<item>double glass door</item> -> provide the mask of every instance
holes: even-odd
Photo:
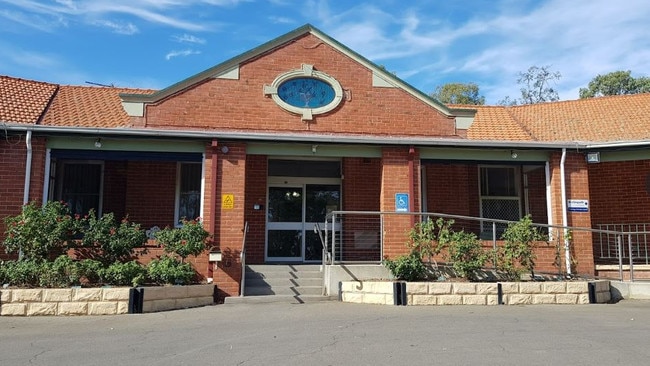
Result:
[[[319,235],[314,229],[316,223],[322,226],[328,213],[340,209],[341,195],[340,180],[307,178],[283,180],[277,183],[270,182],[268,189],[266,260],[270,262],[318,262],[322,260],[322,245]]]

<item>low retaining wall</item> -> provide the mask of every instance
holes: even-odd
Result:
[[[341,283],[340,290],[340,300],[344,302],[374,304],[399,305],[497,305],[548,304],[576,304],[605,303],[611,300],[609,281],[529,282],[471,283],[441,282],[408,282],[366,281],[346,281]]]
[[[106,315],[125,314],[131,312],[134,301],[132,288],[81,288],[59,289],[0,289],[0,316],[70,315]],[[214,303],[213,297],[214,285],[193,285],[189,286],[149,287],[138,288],[144,296],[141,303],[141,311],[135,312],[153,312],[209,305]]]

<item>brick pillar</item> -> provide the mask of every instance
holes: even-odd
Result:
[[[419,183],[420,162],[418,152],[407,147],[400,147],[396,148],[383,148],[382,153],[382,162],[380,208],[381,212],[396,212],[396,204],[395,199],[397,193],[408,193],[411,202],[409,207],[411,212],[418,212],[420,208],[419,202],[420,198]],[[409,252],[406,246],[409,231],[413,224],[413,215],[385,215],[383,231],[384,245],[384,257],[392,258]]]
[[[590,200],[588,172],[587,165],[584,154],[567,152],[565,164],[566,200]],[[587,231],[573,230],[571,234],[571,254],[573,259],[572,274],[588,274],[593,275],[595,270],[592,237],[591,232]],[[562,152],[552,153],[550,161],[551,173],[553,224],[558,225],[563,225],[562,218],[561,172],[560,165]],[[572,227],[591,228],[591,212],[577,212],[567,211],[568,225]],[[565,254],[562,250],[562,267],[565,271]],[[553,244],[558,243],[555,237]]]
[[[216,196],[209,199],[215,199],[214,206],[216,210],[216,215],[206,214],[206,216],[217,218],[214,223],[208,223],[209,227],[214,227],[214,245],[222,252],[222,260],[213,270],[213,278],[219,289],[222,296],[237,296],[239,292],[239,285],[241,278],[241,268],[240,255],[242,250],[245,204],[246,166],[246,146],[242,143],[228,143],[220,142],[219,146],[228,146],[228,152],[224,154],[220,148],[217,155]],[[211,191],[211,185],[214,181],[213,174],[206,174],[206,191]],[[211,161],[206,161],[206,168],[211,169]]]

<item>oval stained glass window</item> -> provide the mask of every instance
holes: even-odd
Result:
[[[320,79],[309,77],[299,77],[283,81],[278,87],[277,94],[280,99],[290,105],[299,108],[317,108],[325,106],[331,103],[335,98],[336,94],[334,88],[328,83]]]

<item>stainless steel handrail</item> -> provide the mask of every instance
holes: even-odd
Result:
[[[245,296],[244,292],[245,288],[246,256],[245,252],[246,248],[246,236],[249,229],[249,225],[246,220],[243,230],[243,237],[242,248],[240,254],[241,270],[240,293],[240,298]]]

